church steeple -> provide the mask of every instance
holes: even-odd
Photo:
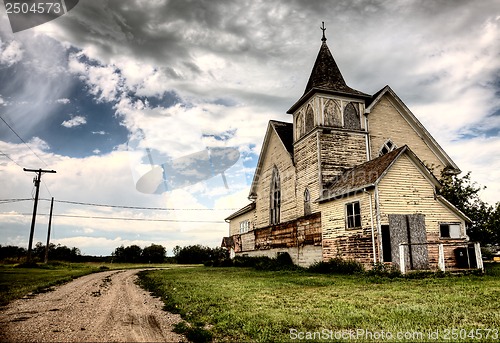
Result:
[[[358,99],[366,99],[371,97],[369,95],[349,87],[346,83],[326,42],[327,40],[325,33],[324,21],[321,29],[323,32],[321,39],[322,43],[307,84],[303,96],[286,112],[292,114],[303,104],[317,92],[340,96],[345,96]]]
[[[368,95],[348,87],[326,43],[327,40],[325,34],[326,29],[323,21],[323,25],[321,28],[323,32],[322,43],[308,82],[304,94],[313,89],[332,91],[349,95],[364,96]]]

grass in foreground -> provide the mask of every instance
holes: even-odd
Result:
[[[497,267],[492,276],[473,276],[415,279],[398,278],[394,279],[356,275],[320,275],[294,271],[268,272],[244,268],[214,268],[199,267],[141,272],[141,285],[162,298],[168,311],[180,313],[185,320],[199,332],[206,333],[195,337],[201,340],[208,339],[236,341],[281,341],[300,340],[300,332],[315,332],[326,333],[328,340],[385,341],[389,332],[395,341],[498,341],[500,317],[500,280]],[[475,336],[452,337],[452,329],[464,330],[469,335],[472,329]],[[386,338],[370,339],[381,332],[386,332]],[[438,338],[429,337],[429,333],[437,330]],[[349,331],[356,335],[363,330],[366,335],[348,336]],[[396,338],[399,333],[408,334],[400,339]],[[345,333],[344,338],[334,335],[339,333]],[[487,329],[492,330],[486,340]],[[480,340],[477,333],[483,334]]]
[[[53,263],[55,264],[39,265],[38,267],[26,268],[9,265],[11,266],[0,265],[0,307],[15,299],[20,298],[32,292],[37,293],[48,291],[51,287],[68,282],[76,278],[100,270],[96,267],[88,266],[84,264],[68,263]]]

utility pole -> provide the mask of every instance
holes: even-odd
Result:
[[[42,173],[56,173],[56,171],[52,170],[42,170],[41,168],[37,170],[35,169],[31,169],[23,168],[24,171],[29,172],[33,172],[37,173],[33,181],[35,185],[36,191],[35,195],[33,213],[31,226],[29,242],[28,251],[28,261],[26,262],[31,263],[32,246],[35,224],[38,201],[39,193],[39,188],[41,180],[41,177]]]
[[[52,216],[54,200],[54,197],[52,197],[51,200],[51,205],[50,210],[48,227],[47,240],[45,251],[45,257],[44,262],[45,264],[48,263],[48,258],[49,248],[50,238],[51,228]]]

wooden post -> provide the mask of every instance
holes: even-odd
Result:
[[[443,244],[439,244],[438,247],[438,267],[440,271],[445,272],[445,264],[444,253],[444,249]]]
[[[400,244],[399,248],[400,260],[400,270],[403,275],[406,274],[406,266],[405,249],[405,245],[401,244]]]
[[[48,263],[48,259],[49,247],[50,240],[51,226],[53,209],[54,197],[52,197],[51,202],[50,212],[49,217],[48,231],[47,236],[47,241],[45,251],[45,256],[44,263]]]
[[[484,273],[484,267],[482,257],[482,255],[479,242],[475,242],[474,245],[476,260],[476,264],[478,269],[481,269]]]

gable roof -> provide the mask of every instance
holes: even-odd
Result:
[[[281,140],[286,150],[293,156],[293,124],[291,123],[284,122],[272,120],[270,122],[276,132]]]
[[[434,186],[439,188],[441,186],[439,182],[407,145],[405,145],[384,155],[354,167],[348,170],[338,177],[321,197],[315,201],[322,202],[335,199],[347,194],[353,193],[374,187],[384,176],[391,167],[403,154],[407,155]]]
[[[366,103],[366,108],[365,112],[368,116],[368,120],[371,111],[381,100],[384,96],[388,96],[391,101],[395,106],[395,107],[402,116],[413,129],[416,133],[425,143],[442,163],[445,168],[448,167],[448,171],[453,174],[459,174],[461,171],[455,163],[444,150],[431,135],[410,110],[389,86],[387,84],[386,86],[373,95]]]
[[[231,220],[241,215],[251,211],[251,210],[255,209],[256,206],[255,203],[251,203],[249,204],[235,212],[223,220],[227,221],[230,220]]]
[[[287,113],[291,114],[316,92],[320,92],[329,94],[346,95],[351,97],[367,99],[371,96],[347,86],[347,85],[337,65],[335,60],[326,43],[326,39],[324,39],[320,49],[311,73],[303,95],[287,112]]]
[[[257,164],[254,175],[249,195],[250,200],[255,194],[255,191],[262,167],[263,160],[263,156],[265,156],[268,147],[271,134],[275,133],[293,163],[293,124],[274,120],[270,120],[267,128],[262,147]]]

